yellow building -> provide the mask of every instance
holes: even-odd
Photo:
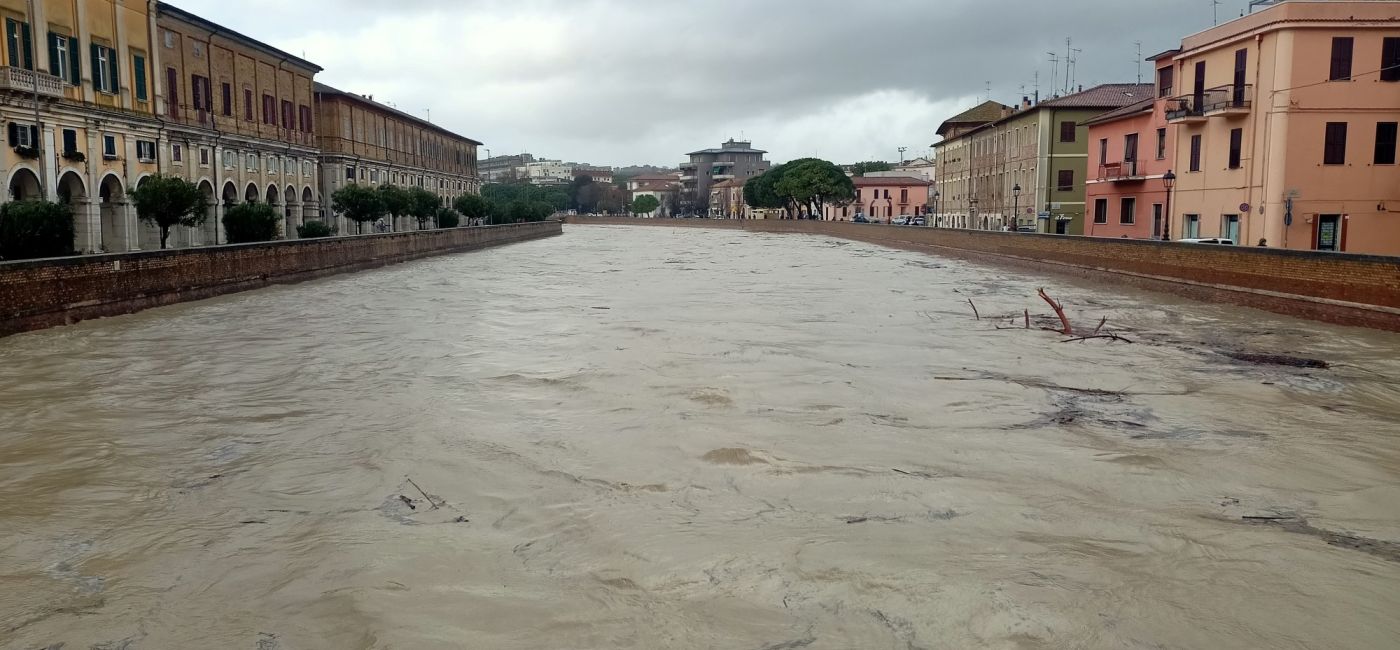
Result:
[[[275,206],[284,213],[283,235],[295,239],[297,226],[306,218],[319,218],[321,198],[317,190],[319,151],[315,134],[314,75],[322,70],[312,63],[164,3],[157,3],[155,45],[152,49],[157,71],[155,109],[166,129],[160,148],[160,165],[165,173],[180,176],[197,184],[212,204],[204,228],[171,236],[179,246],[226,242],[219,229],[224,208],[240,202],[257,201]],[[143,237],[158,237],[155,227],[143,227]]]
[[[5,122],[8,140],[0,159],[6,172],[7,200],[39,198],[68,201],[74,206],[78,251],[127,250],[137,246],[136,218],[124,200],[125,189],[157,170],[155,147],[160,131],[154,115],[155,90],[151,83],[150,36],[154,17],[150,3],[106,0],[34,0],[32,17],[24,0],[0,0],[0,14],[5,28],[4,67],[0,69],[0,118]]]
[[[461,195],[479,193],[480,181],[477,172],[477,150],[481,143],[363,96],[343,91],[318,83],[316,87],[317,131],[322,152],[321,192],[328,200],[336,189],[354,183],[372,186],[390,185],[431,190],[447,203]],[[397,231],[407,229],[412,220],[403,216],[392,228]]]

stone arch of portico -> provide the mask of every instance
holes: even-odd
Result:
[[[28,163],[21,163],[11,170],[7,179],[7,200],[29,200],[43,198],[40,186],[38,173],[34,167]]]
[[[86,187],[81,174],[73,169],[60,172],[56,193],[60,203],[68,206],[73,213],[74,233],[73,251],[82,252],[94,250],[98,245],[93,238],[92,226],[90,218],[90,204]]]
[[[221,194],[221,200],[225,208],[235,205],[238,201],[238,192],[236,184],[232,181],[226,181]]]
[[[266,188],[265,199],[267,204],[277,206],[282,204],[281,197],[278,187],[275,185],[270,185]]]
[[[244,202],[249,203],[256,203],[260,201],[260,193],[258,187],[255,183],[250,182],[246,187],[244,193]]]
[[[213,245],[219,243],[219,217],[221,212],[215,199],[214,188],[212,181],[206,177],[199,181],[198,188],[205,200],[205,220],[199,228],[203,245]]]
[[[297,237],[297,228],[302,222],[302,215],[301,208],[295,188],[288,184],[283,191],[283,212],[285,224],[284,235],[288,240]]]
[[[97,239],[99,249],[109,252],[124,252],[130,248],[129,236],[129,224],[125,191],[120,177],[114,173],[108,173],[103,176],[98,185],[99,217],[99,235]]]

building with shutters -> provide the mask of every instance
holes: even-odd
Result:
[[[1173,170],[1176,141],[1176,125],[1167,123],[1165,111],[1172,88],[1172,58],[1178,51],[1172,50],[1147,59],[1155,63],[1158,82],[1154,96],[1123,108],[1106,113],[1086,121],[1089,155],[1087,169],[1085,235],[1099,237],[1124,237],[1140,239],[1159,239],[1164,235],[1167,200],[1166,173]]]
[[[1310,2],[1288,0],[1185,38],[1169,63],[1167,121],[1176,126],[1175,175],[1168,228],[1171,239],[1225,237],[1250,246],[1264,238],[1271,247],[1400,255],[1400,169],[1397,165],[1397,125],[1400,119],[1400,3],[1357,1]]]
[[[480,193],[480,179],[477,172],[477,150],[481,143],[376,101],[372,97],[353,94],[318,83],[315,87],[317,130],[321,152],[321,194],[328,204],[335,190],[353,183],[371,186],[392,185],[407,188],[419,187],[433,192],[448,203],[460,195]],[[410,218],[402,217],[391,227],[400,231],[417,225]],[[340,219],[323,206],[327,219],[336,224]],[[348,227],[341,227],[341,232],[349,232]]]
[[[5,31],[3,65],[0,70],[0,118],[6,125],[6,146],[0,156],[6,183],[5,201],[41,198],[69,203],[75,212],[75,249],[80,252],[127,251],[143,245],[135,216],[125,199],[125,191],[159,170],[157,148],[162,128],[155,118],[156,92],[151,73],[153,66],[151,45],[152,5],[146,2],[118,2],[114,0],[35,0],[32,17],[24,0],[0,0],[0,15]]]
[[[166,128],[158,152],[161,170],[197,183],[212,205],[204,228],[171,233],[177,244],[203,245],[226,242],[220,230],[224,209],[237,203],[253,201],[273,205],[284,217],[282,229],[285,238],[294,238],[302,221],[320,217],[319,146],[315,136],[314,77],[322,68],[300,58],[164,3],[156,3],[155,46],[151,48],[157,77],[155,110]]]
[[[752,148],[752,142],[729,140],[717,148],[688,153],[689,161],[680,165],[682,189],[682,201],[689,210],[701,214],[718,214],[717,206],[707,206],[711,197],[710,189],[714,184],[727,180],[735,180],[746,183],[749,179],[768,170],[772,166],[764,157],[768,152]]]
[[[855,189],[855,197],[853,201],[842,204],[825,204],[821,217],[826,220],[849,221],[859,214],[879,223],[897,222],[899,217],[926,215],[930,187],[934,184],[927,180],[910,176],[866,176],[852,178]]]

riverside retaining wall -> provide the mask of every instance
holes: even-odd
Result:
[[[397,263],[429,256],[460,252],[561,234],[559,221],[532,223],[234,245],[70,257],[0,263],[0,336],[65,324],[93,318],[132,313],[153,307]]]
[[[668,219],[568,217],[566,223],[734,229],[761,232],[818,234],[961,257],[1038,270],[1051,270],[1175,293],[1198,299],[1243,305],[1315,320],[1400,331],[1400,258],[1267,248],[1192,244],[1171,242],[914,227],[822,221]]]

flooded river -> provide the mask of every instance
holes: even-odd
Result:
[[[1400,337],[824,238],[685,229],[580,226],[560,237],[0,339],[0,647],[122,650],[224,648],[252,650],[486,648],[1395,648],[1400,636]],[[1034,290],[1044,285],[1082,328],[1099,323],[1135,342],[1062,343],[1059,334],[1024,327],[1023,310],[1048,315]],[[1306,356],[1332,362],[1330,370],[1241,363],[1220,353],[1238,351]]]

